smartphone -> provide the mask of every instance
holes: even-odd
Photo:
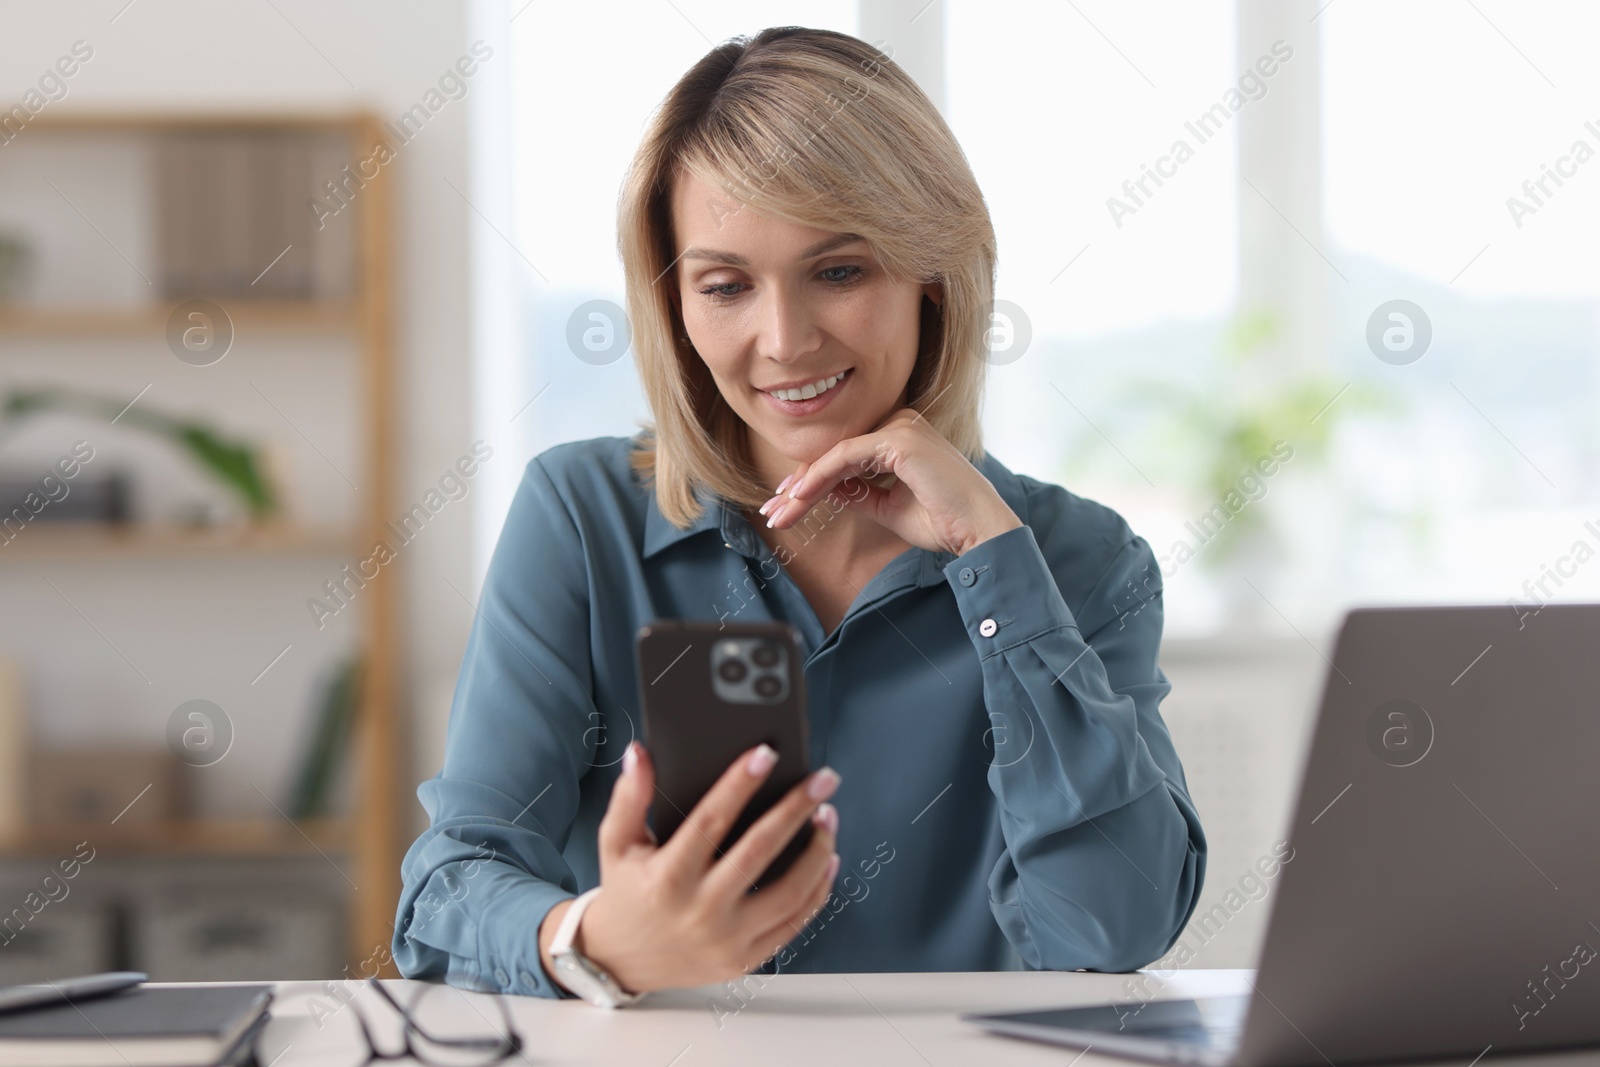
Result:
[[[778,761],[717,849],[724,854],[757,819],[809,773],[808,738],[802,648],[798,632],[786,623],[655,620],[639,629],[636,639],[636,660],[645,742],[655,765],[658,790],[651,807],[650,823],[662,845],[679,829],[689,813],[735,759],[763,741],[778,751]],[[808,845],[814,828],[809,819],[771,864],[755,878],[754,889],[762,888],[783,875]]]

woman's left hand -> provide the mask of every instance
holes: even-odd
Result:
[[[896,410],[869,433],[842,441],[812,463],[801,465],[762,508],[772,528],[781,530],[800,521],[841,482],[853,480],[839,491],[849,507],[862,511],[909,543],[928,550],[961,555],[987,539],[1023,525],[986,477],[917,411],[908,407]],[[865,480],[892,473],[894,480],[887,488],[878,488]]]

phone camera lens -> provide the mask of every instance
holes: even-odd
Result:
[[[782,684],[778,676],[769,674],[758,677],[754,683],[754,688],[757,694],[765,698],[772,698],[778,696],[782,690]]]
[[[718,673],[723,680],[732,683],[741,682],[747,675],[747,668],[743,661],[736,659],[729,659],[723,661],[718,667]]]
[[[772,667],[778,665],[780,658],[778,650],[774,645],[763,644],[758,646],[753,650],[751,658],[759,667]]]

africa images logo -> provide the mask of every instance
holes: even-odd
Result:
[[[1433,723],[1426,710],[1416,703],[1402,699],[1392,699],[1380,705],[1370,714],[1366,722],[1365,735],[1369,750],[1381,761],[1391,766],[1400,768],[1412,766],[1421,761],[1431,749],[1434,739]]]

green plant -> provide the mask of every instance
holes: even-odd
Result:
[[[11,390],[0,407],[0,416],[9,421],[52,410],[71,411],[123,422],[169,440],[196,461],[204,470],[241,498],[255,521],[270,519],[278,509],[278,497],[262,472],[255,447],[250,444],[228,439],[203,422],[177,418],[141,408],[130,408],[121,401],[61,387]]]
[[[1225,333],[1219,357],[1205,363],[1212,371],[1191,385],[1146,378],[1131,383],[1123,400],[1132,408],[1153,412],[1152,438],[1162,447],[1149,450],[1167,458],[1166,473],[1205,502],[1220,501],[1238,493],[1240,481],[1264,458],[1272,456],[1279,441],[1291,445],[1296,469],[1323,467],[1336,426],[1360,412],[1394,409],[1396,396],[1368,382],[1342,380],[1319,370],[1285,372],[1269,362],[1272,344],[1280,335],[1276,319],[1268,313],[1239,314]],[[1234,555],[1250,533],[1265,529],[1267,509],[1253,505],[1240,508],[1207,545],[1202,561],[1217,567]]]

